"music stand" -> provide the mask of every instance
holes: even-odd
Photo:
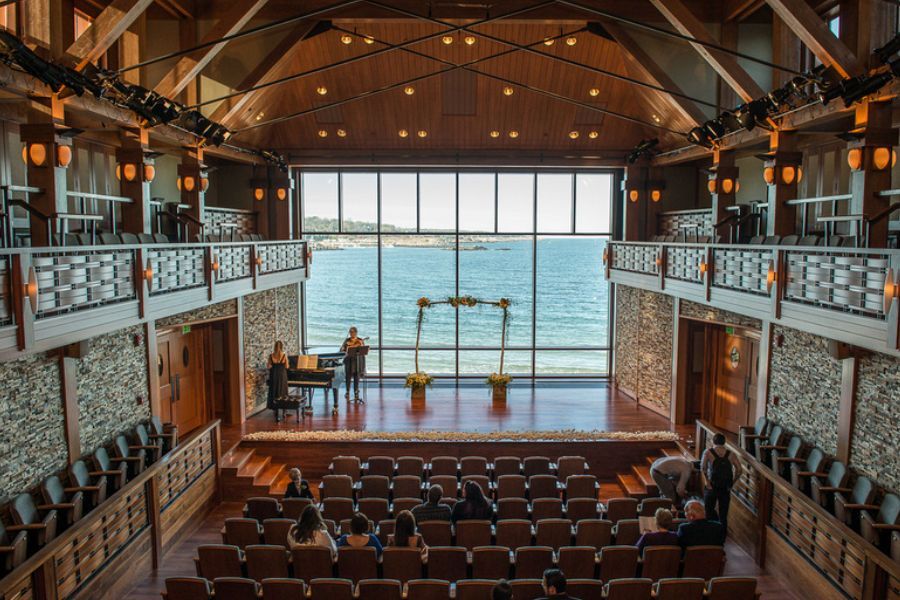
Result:
[[[361,380],[364,380],[364,371],[365,359],[369,352],[370,347],[366,345],[348,348],[347,351],[346,356],[348,360],[353,361],[354,372],[358,375]],[[354,393],[354,402],[362,404],[366,404],[365,399],[360,398]],[[350,381],[348,377],[346,384],[349,392]]]

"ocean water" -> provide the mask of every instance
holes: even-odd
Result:
[[[549,237],[537,239],[536,299],[532,295],[532,253],[535,247],[530,238],[460,243],[458,294],[488,300],[511,299],[505,371],[525,375],[532,373],[532,335],[536,347],[578,347],[584,350],[537,350],[535,357],[535,374],[607,374],[609,353],[601,349],[609,344],[609,287],[603,273],[602,256],[607,238]],[[378,328],[378,248],[356,244],[374,243],[373,238],[330,236],[313,245],[314,252],[310,278],[307,283],[306,316],[307,343],[315,352],[336,351],[352,324],[372,347],[368,362],[368,373],[378,373],[378,342],[387,347],[415,347],[417,299],[424,296],[436,301],[457,294],[454,236],[384,236],[382,251],[382,340]],[[502,311],[492,306],[460,307],[441,305],[427,309],[422,331],[420,369],[433,374],[454,374],[458,364],[459,374],[487,374],[498,370]],[[414,351],[386,349],[381,350],[384,374],[405,374],[414,370]],[[532,311],[536,311],[536,331],[532,332]],[[458,360],[456,349],[457,326],[459,341]]]

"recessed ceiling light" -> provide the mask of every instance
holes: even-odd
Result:
[[[259,121],[263,118],[264,118],[265,114],[263,111],[260,111],[256,116],[256,120]]]
[[[599,137],[599,132],[594,130],[589,132],[588,137],[591,139],[595,139]]]
[[[491,138],[497,138],[500,136],[500,132],[497,130],[491,130],[489,134]]]
[[[427,137],[428,133],[426,130],[420,130],[416,133],[419,138],[423,138]]]
[[[342,138],[347,136],[347,131],[343,129],[337,129],[336,132],[337,136]]]
[[[371,45],[375,43],[375,39],[372,37],[368,35],[367,35],[363,37],[364,44],[365,43]]]
[[[519,132],[516,130],[511,130],[510,132],[509,130],[508,136],[513,139],[519,137]]]
[[[577,130],[572,130],[574,131],[570,131],[568,135],[573,140],[578,138],[580,134],[579,133]]]
[[[552,37],[546,37],[543,42],[545,46],[551,46],[555,43],[555,39]]]
[[[453,36],[448,35],[441,37],[441,41],[446,45],[450,45],[452,44],[454,40]]]
[[[502,90],[504,95],[507,96],[512,96],[514,93],[514,88],[511,86],[504,86],[503,90]]]
[[[316,89],[317,94],[324,96],[328,93],[328,89],[324,86],[318,86]]]
[[[328,131],[323,129],[318,131],[318,136],[322,138],[324,138],[328,136]]]
[[[348,34],[343,34],[340,39],[343,44],[347,45],[351,44],[353,40],[352,36]]]
[[[470,36],[465,36],[464,40],[465,44],[470,46],[475,44],[476,40],[475,36],[469,35]]]
[[[577,44],[577,38],[573,36],[571,36],[566,39],[566,44],[569,46],[573,46]]]
[[[409,96],[413,95],[415,92],[415,88],[412,86],[406,86],[404,89],[404,93]]]
[[[597,88],[590,88],[589,91],[589,95],[593,97],[595,97],[599,95],[601,91]]]
[[[657,114],[653,114],[652,117],[653,121],[657,123],[659,123],[661,122],[661,118]]]
[[[404,138],[408,137],[409,134],[407,130],[405,129],[401,129],[398,131],[398,135],[402,138]]]

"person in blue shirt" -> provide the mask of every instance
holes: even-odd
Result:
[[[382,545],[376,535],[369,533],[369,519],[363,513],[357,512],[352,517],[350,523],[350,533],[342,535],[339,539],[337,544],[338,548],[343,547],[352,547],[356,548],[367,547],[374,547],[376,551],[377,557],[381,556],[383,549]]]

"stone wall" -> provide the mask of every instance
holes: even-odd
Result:
[[[771,352],[768,416],[787,429],[800,435],[807,441],[817,445],[828,454],[835,455],[837,448],[837,428],[841,389],[841,362],[828,354],[826,339],[780,326],[775,326],[773,330],[774,341],[783,336],[782,346],[773,341]]]
[[[682,301],[680,308],[680,316],[726,324],[735,325],[756,329],[761,329],[761,322],[757,319],[720,309],[689,301]]]
[[[0,504],[4,503],[22,491],[37,485],[45,477],[65,467],[67,463],[67,449],[61,395],[61,383],[58,358],[54,355],[41,353],[0,364],[0,381],[2,385],[0,393],[0,488]]]
[[[674,310],[674,300],[666,295],[618,285],[616,289],[615,375],[616,385],[636,397],[639,403],[665,415],[669,415],[671,402]]]
[[[232,299],[227,301],[204,306],[198,309],[181,313],[160,319],[155,322],[157,328],[167,327],[169,326],[200,321],[225,318],[237,315],[237,300]]]
[[[244,343],[246,408],[248,416],[265,404],[267,396],[267,360],[276,340],[282,340],[287,354],[299,354],[299,289],[297,285],[289,285],[246,296],[243,300],[243,335]]]
[[[850,467],[876,480],[896,493],[900,493],[900,455],[897,451],[900,446],[900,429],[897,425],[900,420],[900,360],[883,354],[874,353],[858,360],[857,405],[851,447]]]
[[[77,390],[79,409],[79,423],[82,454],[88,454],[101,445],[105,445],[118,434],[128,432],[138,423],[150,419],[150,410],[147,371],[146,341],[143,337],[143,327],[136,326],[91,339],[89,353],[78,361],[77,376]]]

